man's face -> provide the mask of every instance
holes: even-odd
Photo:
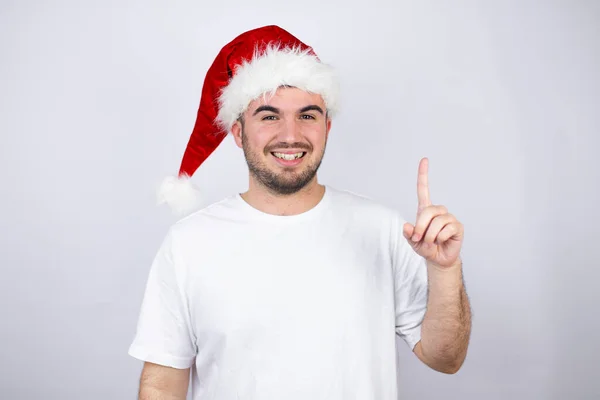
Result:
[[[274,96],[261,97],[250,104],[241,121],[237,122],[232,129],[236,144],[243,149],[251,176],[255,181],[275,194],[288,195],[297,192],[314,180],[325,151],[326,143],[331,124],[326,115],[325,103],[320,95],[311,94],[296,88],[279,88]]]

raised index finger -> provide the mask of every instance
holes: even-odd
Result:
[[[428,182],[428,158],[422,158],[419,164],[417,184],[418,210],[419,213],[427,206],[431,205],[429,189]]]

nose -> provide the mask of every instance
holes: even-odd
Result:
[[[281,142],[294,143],[301,141],[302,135],[300,123],[295,118],[291,117],[292,118],[286,118],[281,126],[279,133],[279,139]]]

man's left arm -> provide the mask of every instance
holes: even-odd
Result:
[[[463,225],[442,205],[431,205],[428,181],[428,159],[420,160],[417,183],[418,210],[415,225],[405,224],[403,230],[404,235],[414,251],[426,260],[427,267],[428,287],[427,308],[421,326],[421,338],[414,348],[414,352],[420,360],[435,370],[446,373],[455,373],[460,369],[466,357],[471,328],[471,317],[470,306],[464,283],[462,263],[460,255],[464,233]]]
[[[456,373],[461,367],[466,357],[471,328],[471,315],[470,306],[463,279],[462,270],[462,264],[459,262],[450,267],[440,267],[428,261],[427,265],[428,273],[428,294],[427,309],[421,327],[421,339],[414,348],[414,352],[419,359],[434,370],[450,374]]]

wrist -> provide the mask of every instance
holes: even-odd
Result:
[[[463,280],[462,263],[458,260],[450,266],[441,266],[437,264],[428,262],[427,265],[428,285],[431,293],[437,293],[438,295],[454,297],[463,286]]]
[[[460,257],[455,261],[455,262],[450,265],[440,265],[430,261],[427,261],[427,264],[428,268],[433,270],[437,272],[441,272],[445,273],[450,272],[455,272],[462,269],[462,261]]]

